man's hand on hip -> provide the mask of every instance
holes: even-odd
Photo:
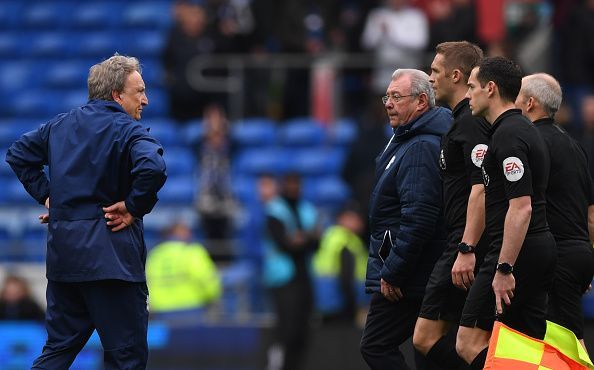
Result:
[[[107,225],[112,228],[112,232],[116,232],[124,229],[132,224],[134,220],[134,216],[129,213],[123,200],[112,205],[107,207],[103,207],[103,211],[105,212],[105,218],[107,221]]]

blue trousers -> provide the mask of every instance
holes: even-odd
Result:
[[[125,369],[136,370],[145,369],[148,356],[147,331],[148,323],[148,311],[147,307],[148,291],[146,284],[116,280],[101,280],[88,282],[68,283],[49,281],[46,294],[47,299],[46,326],[48,338],[41,355],[35,360],[32,369],[39,370],[67,370],[96,328],[104,350],[104,365],[107,370]]]

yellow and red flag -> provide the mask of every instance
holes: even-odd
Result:
[[[506,326],[500,322],[495,322],[490,342],[484,369],[493,370],[513,369],[518,370],[594,370],[594,366],[583,347],[572,332],[562,326],[547,321],[547,333],[544,340],[539,340],[526,335]]]

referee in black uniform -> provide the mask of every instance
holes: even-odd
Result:
[[[470,74],[468,95],[473,115],[485,117],[492,127],[489,148],[482,165],[486,193],[485,198],[486,228],[491,238],[491,247],[472,286],[462,313],[456,346],[458,353],[474,369],[482,369],[486,358],[488,343],[493,325],[495,307],[501,321],[512,328],[536,338],[543,338],[546,330],[547,291],[552,279],[556,257],[555,241],[547,226],[545,193],[548,182],[550,163],[547,149],[536,128],[515,107],[514,103],[520,89],[522,74],[518,66],[510,60],[500,57],[493,57],[484,59]]]
[[[540,133],[548,149],[551,162],[550,175],[546,195],[547,205],[546,209],[548,223],[557,245],[558,254],[554,277],[549,296],[549,319],[573,331],[583,344],[583,333],[584,321],[581,303],[582,296],[593,279],[594,271],[594,253],[591,240],[593,236],[592,230],[588,231],[588,214],[594,212],[594,200],[592,196],[592,182],[589,172],[587,157],[581,146],[553,121],[554,115],[562,102],[562,92],[559,83],[550,75],[542,73],[523,77],[522,86],[515,105],[522,110],[523,114],[532,121]]]
[[[484,188],[481,169],[481,165],[488,148],[490,125],[481,117],[472,116],[466,95],[468,78],[472,70],[483,59],[483,51],[477,46],[466,41],[441,43],[436,48],[436,54],[431,66],[431,80],[437,99],[451,107],[454,120],[450,129],[441,141],[440,166],[443,185],[444,210],[448,233],[448,246],[436,264],[426,288],[423,302],[415,328],[413,342],[417,350],[444,369],[458,369],[468,366],[456,353],[454,342],[445,336],[452,324],[457,325],[466,297],[467,290],[473,282],[476,269],[480,264],[488,247],[488,242],[485,237],[481,238],[484,228]]]

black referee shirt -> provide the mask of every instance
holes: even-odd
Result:
[[[588,224],[588,206],[594,203],[591,178],[589,174],[587,157],[582,147],[550,118],[535,121],[534,124],[540,133],[548,149],[550,160],[550,175],[546,195],[547,207],[546,205],[547,218],[550,229],[556,240],[580,240],[589,241]]]
[[[464,229],[466,221],[468,199],[473,185],[483,183],[481,166],[488,147],[490,126],[485,119],[472,116],[468,99],[463,99],[452,111],[454,121],[447,134],[442,138],[440,158],[441,175],[443,184],[444,210],[448,231]]]
[[[492,240],[500,247],[503,237],[504,223],[510,200],[524,196],[531,196],[532,213],[527,235],[548,231],[548,227],[546,219],[546,189],[549,176],[550,160],[544,143],[535,126],[521,114],[521,109],[510,109],[499,116],[492,126],[490,147],[483,162],[483,177],[486,190],[486,225]]]

